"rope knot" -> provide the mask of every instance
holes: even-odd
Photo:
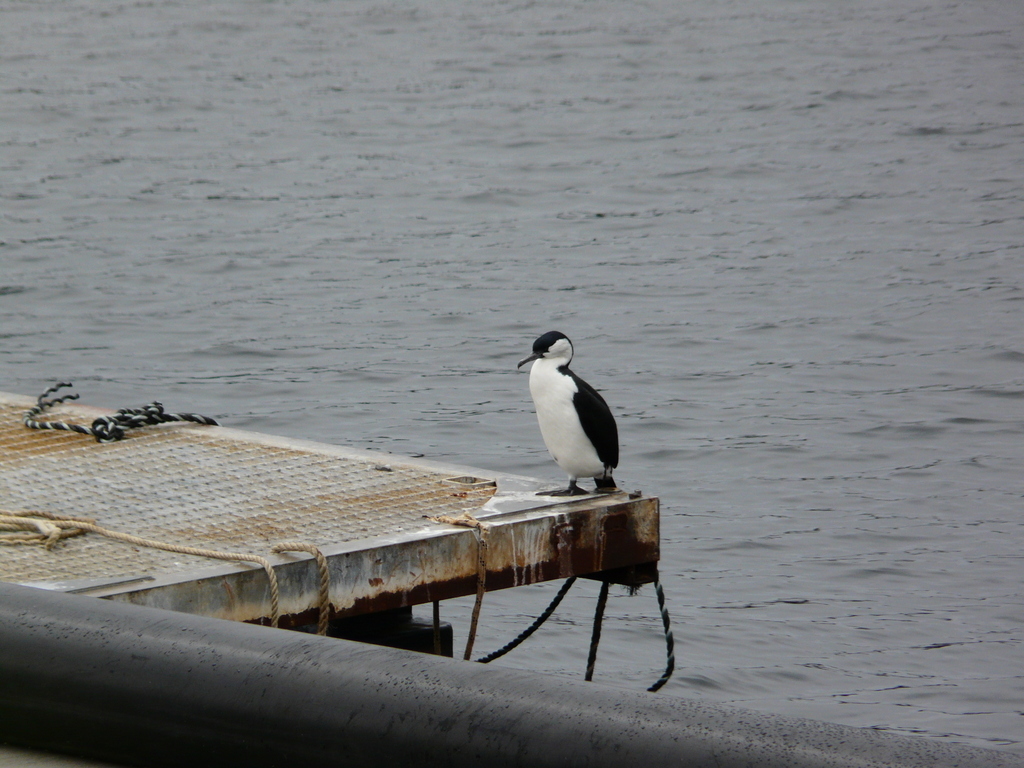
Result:
[[[122,439],[125,434],[125,430],[119,423],[116,417],[105,416],[99,417],[92,422],[91,427],[92,433],[98,442],[104,443],[117,441]]]
[[[8,512],[0,509],[0,545],[16,545],[43,544],[47,550],[51,550],[64,539],[86,533],[86,527],[94,521],[38,511]]]

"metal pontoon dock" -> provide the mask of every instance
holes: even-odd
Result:
[[[306,553],[271,555],[274,544],[296,540],[319,547],[329,565],[331,618],[349,617],[468,595],[477,592],[480,545],[477,530],[431,521],[427,517],[471,515],[487,526],[486,587],[488,591],[603,571],[602,579],[639,583],[652,580],[659,554],[659,499],[625,492],[564,499],[537,496],[539,480],[219,427],[177,423],[132,430],[119,442],[99,443],[87,434],[27,429],[21,419],[35,399],[0,392],[0,514],[40,513],[90,519],[107,529],[173,544],[263,556],[271,562],[280,584],[281,627],[311,624],[317,617],[319,577],[315,559]],[[0,580],[231,620],[268,623],[270,611],[267,573],[253,564],[216,561],[126,544],[86,532],[49,549],[39,546],[0,546]],[[64,402],[40,418],[85,424],[112,412]]]

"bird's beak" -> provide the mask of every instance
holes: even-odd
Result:
[[[517,366],[517,369],[528,363],[540,358],[543,354],[535,352],[534,353],[520,361]]]

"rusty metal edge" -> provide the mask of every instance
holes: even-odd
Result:
[[[659,557],[658,500],[652,497],[636,499],[609,497],[598,507],[577,502],[557,510],[531,511],[506,515],[491,524],[488,533],[486,589],[491,591],[658,561]],[[473,594],[477,591],[478,535],[473,529],[439,526],[422,534],[360,542],[353,546],[323,549],[331,572],[331,618],[359,615]],[[269,623],[269,591],[266,577],[261,568],[211,568],[204,577],[187,580],[168,578],[92,590],[89,595],[142,605],[256,623]],[[317,615],[318,574],[313,559],[306,555],[276,557],[274,564],[281,590],[282,627],[311,623]]]

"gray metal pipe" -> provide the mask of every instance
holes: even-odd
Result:
[[[1024,760],[1016,755],[843,726],[758,713],[385,648],[0,583],[0,740],[140,766],[297,766],[488,766],[583,766],[825,768],[1023,767]]]

